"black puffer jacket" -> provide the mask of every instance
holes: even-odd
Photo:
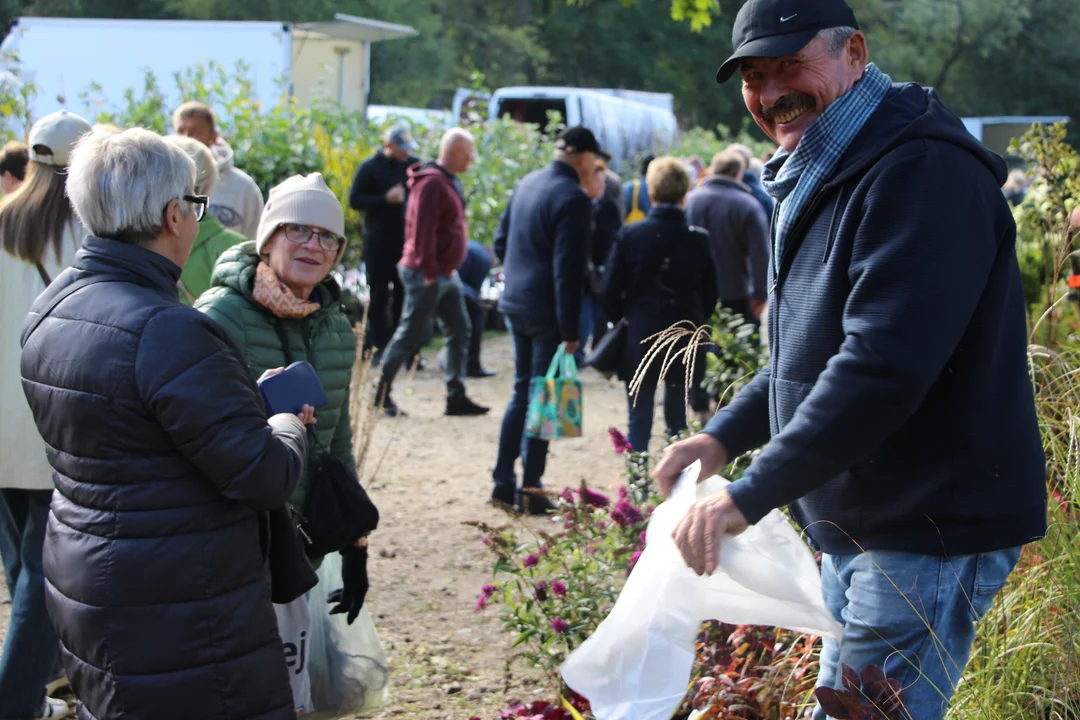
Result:
[[[306,447],[303,427],[294,416],[275,416],[268,423],[256,384],[226,334],[204,314],[179,304],[176,287],[181,268],[154,252],[125,243],[89,237],[70,268],[34,303],[28,323],[67,285],[91,273],[129,276],[133,282],[105,282],[88,286],[63,300],[28,339],[22,355],[22,382],[56,474],[44,555],[48,609],[63,645],[65,670],[80,700],[80,719],[281,720],[295,718],[282,647],[271,602],[259,512],[282,506],[300,480]]]

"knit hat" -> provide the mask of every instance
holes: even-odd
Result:
[[[296,175],[290,177],[271,189],[256,233],[256,252],[261,255],[266,243],[281,224],[297,224],[321,227],[342,237],[343,241],[338,254],[339,260],[345,248],[344,215],[341,204],[326,184],[321,174],[317,172],[306,176]]]
[[[83,135],[91,131],[92,127],[89,122],[77,115],[66,111],[58,111],[45,116],[32,125],[28,140],[30,159],[48,165],[67,167],[74,145]],[[48,153],[37,152],[39,147],[49,149]]]

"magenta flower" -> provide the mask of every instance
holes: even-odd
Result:
[[[569,628],[569,625],[566,621],[559,617],[556,617],[551,620],[551,626],[554,631],[561,634],[567,632]]]
[[[536,566],[540,560],[536,554],[529,554],[524,558],[523,563],[524,567],[528,568]]]
[[[626,499],[629,495],[629,488],[625,485],[620,485],[618,489],[618,496],[620,500]]]
[[[540,581],[534,587],[534,595],[539,602],[545,602],[548,598],[548,592],[547,583]]]
[[[572,491],[568,488],[564,488],[560,493],[560,497],[567,503],[572,504],[574,500]]]
[[[498,588],[492,585],[486,585],[482,587],[481,592],[474,607],[474,612],[480,612],[486,607],[492,595],[496,592]]]
[[[581,499],[591,506],[598,508],[603,508],[609,506],[610,500],[604,495],[600,493],[583,486],[578,491]]]
[[[633,452],[633,448],[624,435],[619,430],[614,427],[609,427],[608,431],[616,454],[623,454],[627,452]]]
[[[645,546],[647,542],[647,531],[642,531],[639,536],[639,543],[641,546]]]
[[[637,507],[627,500],[624,499],[619,501],[616,507],[611,514],[612,519],[616,521],[621,527],[629,527],[643,521],[644,517]]]
[[[481,541],[485,546],[489,546],[490,545],[492,541],[490,537],[483,537]]]
[[[628,572],[632,571],[636,565],[642,555],[642,551],[636,551],[631,557]]]
[[[551,589],[553,594],[558,598],[565,598],[567,595],[567,586],[561,581],[556,581],[552,583]]]

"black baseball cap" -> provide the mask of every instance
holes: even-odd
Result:
[[[582,126],[575,126],[566,129],[559,133],[556,139],[555,148],[570,153],[592,152],[606,161],[611,159],[610,155],[602,150],[594,134],[588,129]]]
[[[732,32],[733,53],[719,68],[716,77],[718,83],[724,83],[739,69],[740,59],[752,57],[778,58],[796,53],[808,44],[821,30],[836,27],[858,27],[854,13],[844,0],[748,0],[738,12]]]

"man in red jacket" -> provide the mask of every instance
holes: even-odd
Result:
[[[381,377],[376,392],[377,401],[389,417],[402,414],[391,398],[393,380],[406,359],[420,350],[432,319],[437,316],[446,332],[447,358],[445,372],[447,387],[446,415],[483,415],[489,408],[478,405],[466,396],[463,380],[471,327],[465,307],[462,285],[456,269],[464,259],[467,247],[464,194],[458,175],[467,171],[475,156],[474,140],[467,131],[454,127],[442,137],[437,161],[414,166],[408,172],[409,195],[406,208],[404,250],[398,269],[405,288],[405,302],[401,321],[384,354]]]

